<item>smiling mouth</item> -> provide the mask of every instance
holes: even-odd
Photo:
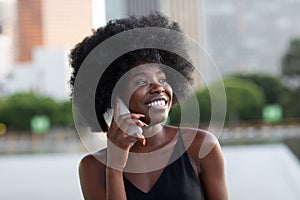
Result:
[[[156,100],[151,102],[150,102],[146,104],[148,107],[158,107],[156,108],[161,107],[165,107],[167,105],[167,101],[165,100]]]

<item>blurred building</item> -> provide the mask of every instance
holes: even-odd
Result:
[[[4,87],[2,93],[5,94],[10,94],[18,92],[31,92],[42,95],[49,96],[55,99],[59,100],[63,100],[67,99],[70,92],[68,85],[68,81],[70,74],[71,69],[68,64],[67,50],[63,48],[47,48],[37,47],[33,49],[32,58],[32,62],[23,63],[15,64],[13,68],[11,69],[9,74],[5,78]]]
[[[198,42],[202,44],[204,40],[203,27],[204,21],[203,4],[203,0],[149,0],[145,1],[137,0],[106,0],[105,4],[106,6],[106,20],[115,19],[132,15],[145,15],[151,12],[157,11],[161,12],[165,14],[173,20],[178,21],[184,32]]]
[[[198,44],[197,49],[191,49],[189,46],[189,54],[192,55],[194,59],[192,61],[196,67],[197,71],[195,74],[195,87],[197,87],[205,84],[204,82],[209,80],[209,74],[207,74],[207,70],[210,66],[207,54],[201,50],[205,43],[204,17],[203,8],[204,0],[161,0],[160,3],[161,11],[174,20],[178,22],[183,31],[183,33],[193,40]]]
[[[280,68],[281,64],[281,59],[287,48],[291,39],[295,37],[300,37],[300,28],[299,24],[300,14],[300,1],[292,0],[287,1],[279,0],[275,0],[271,2],[267,0],[254,1],[248,0],[210,0],[205,2],[204,8],[206,21],[206,38],[208,50],[214,59],[223,75],[227,76],[237,72],[242,73],[265,73],[278,76],[281,72]]]
[[[203,0],[149,0],[145,1],[137,0],[106,0],[106,21],[113,19],[120,18],[132,15],[146,15],[152,12],[158,11],[163,13],[172,19],[178,22],[186,35],[195,40],[198,44],[203,45],[205,40],[204,37],[204,26]],[[203,55],[199,55],[197,58],[200,60],[193,60],[195,65],[199,66],[200,70],[204,73],[205,69]],[[198,76],[196,79],[196,83],[202,82]]]
[[[6,74],[10,68],[11,67],[12,59],[12,51],[11,53],[12,45],[12,39],[1,32],[1,29],[0,31],[0,78]]]
[[[177,21],[187,35],[197,41],[198,43],[203,44],[204,42],[204,26],[203,1],[201,0],[175,0],[177,1],[171,0],[161,0],[160,2],[161,10],[165,13],[171,18]]]
[[[126,2],[127,11],[128,15],[143,15],[148,14],[152,11],[160,11],[161,9],[161,0],[149,0],[145,1],[137,0],[126,0],[127,4]]]
[[[201,0],[150,0],[146,1],[134,0],[106,0],[107,15],[107,20],[115,18],[124,17],[132,14],[139,15],[146,14],[152,11],[161,11],[173,19],[177,20],[186,34],[205,47],[208,53],[216,64],[221,75],[225,77],[237,73],[264,73],[272,75],[280,75],[281,71],[281,59],[287,48],[291,39],[295,37],[300,37],[300,28],[299,24],[300,14],[300,1],[292,0],[288,1],[276,0],[271,2],[267,0],[258,1],[242,0],[211,0],[207,1]],[[211,81],[216,79],[215,71],[211,71],[212,67],[205,62],[200,57],[199,64],[201,73]],[[114,10],[115,5],[119,8]]]
[[[10,69],[0,82],[0,95],[8,95],[17,92],[32,92],[52,97],[60,100],[68,98],[69,91],[68,86],[68,82],[71,70],[68,64],[68,57],[69,49],[73,47],[84,38],[92,33],[93,24],[92,7],[92,0],[10,0],[14,6],[13,12],[14,20],[9,23],[5,28],[9,39],[3,39],[0,33],[0,55],[1,59],[0,66],[1,73],[1,63],[3,63],[2,56],[4,59],[8,55],[14,55],[13,62]],[[10,41],[11,48],[13,53],[7,51],[8,41]],[[0,19],[0,27],[2,27]]]
[[[92,24],[92,16],[91,1],[85,0],[17,0],[16,3],[17,15],[16,20],[15,51],[15,60],[18,62],[26,62],[31,60],[31,52],[34,47],[39,46],[52,48],[53,47],[72,47],[86,36],[91,34]]]
[[[12,39],[13,30],[14,12],[14,4],[12,0],[0,0],[0,79],[6,74],[10,67],[12,63],[13,54],[12,49],[12,45],[13,37]]]

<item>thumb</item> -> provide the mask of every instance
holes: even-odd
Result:
[[[146,138],[139,138],[137,139],[144,147],[146,144]]]

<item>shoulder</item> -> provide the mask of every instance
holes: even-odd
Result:
[[[202,129],[188,128],[182,127],[184,128],[180,128],[183,139],[189,156],[191,160],[199,166],[201,162],[202,161],[207,157],[209,157],[215,153],[212,152],[216,152],[220,153],[219,149],[220,147],[218,140],[218,138],[212,133],[208,131]]]
[[[105,178],[105,173],[106,165],[105,167],[106,159],[106,149],[84,156],[81,160],[79,164],[79,174],[81,179],[89,179],[92,177],[99,177],[104,176]]]
[[[192,158],[203,158],[207,156],[211,150],[217,146],[218,146],[218,138],[212,133],[208,131],[201,129],[192,128],[188,127],[180,127],[178,131],[178,127],[172,126],[164,126],[167,128],[168,132],[179,132],[181,135],[183,139],[186,148],[189,154]]]
[[[87,199],[100,199],[104,198],[105,191],[106,175],[105,176],[106,168],[105,164],[106,162],[106,149],[105,149],[98,152],[84,156],[81,160],[79,164],[79,173],[80,183],[84,198]]]
[[[188,128],[187,128],[183,127],[185,128],[180,128],[185,144],[189,144],[188,147],[188,148],[194,150],[195,152],[193,153],[197,153],[200,158],[202,158],[206,156],[213,147],[217,144],[218,144],[218,138],[212,133],[208,131],[202,129]]]
[[[79,164],[79,167],[97,167],[106,166],[102,163],[105,163],[106,159],[106,149],[103,149],[103,150],[90,154],[84,156],[81,160]]]
[[[205,190],[206,195],[208,199],[227,199],[227,188],[225,178],[224,158],[221,149],[218,139],[214,134],[208,131],[200,129],[188,128],[179,128],[190,160],[193,168],[197,177],[200,173],[201,184],[202,183]]]
[[[106,164],[106,149],[105,149],[98,152],[84,156],[81,160],[79,164],[79,175],[81,188],[85,199],[95,199],[95,197],[103,196],[104,193],[105,195],[105,187],[106,177],[105,173],[106,169],[105,162]]]

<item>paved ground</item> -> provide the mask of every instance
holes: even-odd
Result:
[[[227,169],[227,176],[230,196],[232,200],[254,200],[300,200],[300,167],[299,162],[297,159],[285,145],[281,144],[274,144],[272,145],[260,145],[240,146],[224,147],[223,150],[225,156]]]
[[[83,199],[81,195],[79,183],[77,173],[78,175],[77,168],[81,155],[77,154],[74,155],[70,154],[51,154],[47,155],[29,155],[7,156],[0,156],[0,200],[21,200],[19,199],[27,200],[79,200]]]
[[[223,147],[226,163],[226,167],[229,190],[231,200],[280,200],[296,200],[300,199],[300,167],[299,162],[289,150],[287,147],[281,144],[275,144],[273,145],[235,146]],[[68,199],[77,200],[83,199],[80,190],[77,173],[77,166],[82,154],[50,154],[46,155],[32,155],[0,156],[0,200],[17,200],[21,199],[28,200],[54,200],[70,200]]]

